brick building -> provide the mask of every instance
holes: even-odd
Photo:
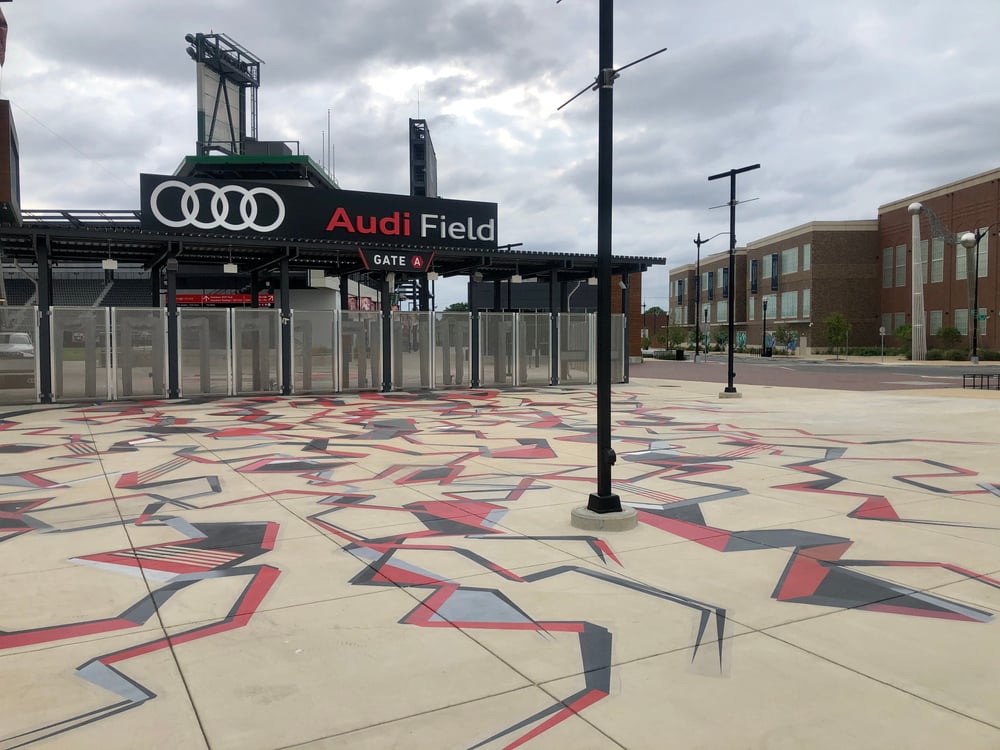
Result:
[[[796,333],[802,346],[827,348],[824,323],[831,314],[840,313],[851,324],[850,346],[879,346],[881,328],[890,347],[904,344],[893,333],[902,326],[912,325],[913,293],[913,246],[919,246],[925,328],[929,349],[944,345],[937,333],[946,326],[958,329],[967,347],[973,325],[978,329],[978,348],[1000,350],[997,313],[1000,308],[996,258],[991,259],[1000,225],[1000,168],[880,205],[877,219],[854,221],[814,221],[754,241],[736,250],[736,342],[759,348],[766,330],[772,333],[779,327]],[[696,317],[703,326],[707,310],[709,324],[726,323],[725,310],[719,306],[719,272],[728,265],[728,251],[701,259],[701,279],[697,279],[696,263],[670,269],[671,322],[694,330]],[[967,250],[958,240],[964,232],[978,232],[981,237],[977,250]],[[910,206],[919,203],[920,237],[913,236]],[[970,312],[978,306],[978,318],[973,324]],[[701,307],[695,307],[700,283]],[[711,287],[714,296],[704,298]]]

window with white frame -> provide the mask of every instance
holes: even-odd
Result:
[[[790,291],[781,293],[781,317],[784,319],[794,319],[798,317],[798,291]]]
[[[968,271],[967,252],[965,247],[958,243],[956,246],[955,263],[956,273],[955,280],[966,280],[968,277]]]
[[[929,334],[933,336],[937,336],[942,328],[943,326],[943,310],[929,310],[928,322]]]
[[[756,298],[751,298],[750,302],[748,306],[748,320],[753,322],[756,318],[755,317],[757,301]]]
[[[953,321],[954,327],[964,336],[968,335],[969,331],[969,312],[967,308],[955,309]]]
[[[943,282],[944,274],[944,239],[933,239],[931,243],[930,258],[930,273],[929,277],[931,283]]]
[[[891,331],[893,334],[900,328],[906,325],[906,312],[898,312],[894,314],[893,327]]]
[[[885,329],[886,334],[892,334],[892,313],[882,313],[881,320],[881,327]]]
[[[793,247],[783,251],[781,257],[781,274],[790,274],[798,272],[798,247]]]
[[[885,248],[884,247],[882,256],[883,264],[882,274],[883,272],[882,285],[883,288],[892,288],[893,284],[893,247]]]
[[[811,243],[805,243],[802,248],[802,270],[807,271],[811,269]]]
[[[901,245],[896,247],[895,252],[895,287],[906,287],[906,245]]]
[[[721,300],[716,303],[716,319],[720,322],[728,322],[728,301],[724,300]]]
[[[807,318],[811,317],[811,289],[804,289],[802,292],[802,309],[801,314],[803,318]]]
[[[921,240],[920,247],[920,251],[922,274],[922,284],[928,284],[928,250],[929,244],[928,240]]]
[[[711,323],[710,312],[711,305],[706,303],[707,304],[703,304],[701,311],[701,321],[705,323]]]
[[[777,305],[777,295],[771,294],[763,297],[763,300],[766,301],[768,310],[771,318],[776,318],[778,314]]]
[[[769,279],[772,275],[772,254],[765,254],[762,259],[762,275],[764,279]]]

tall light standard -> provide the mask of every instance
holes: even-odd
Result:
[[[735,374],[734,369],[734,348],[733,344],[735,339],[734,328],[735,300],[735,259],[736,237],[735,233],[736,197],[736,175],[757,169],[761,167],[760,163],[709,176],[707,180],[711,181],[725,177],[730,177],[730,200],[728,204],[730,209],[730,238],[729,261],[728,330],[727,348],[728,352],[728,379],[724,394],[736,394],[736,389],[733,384]]]
[[[698,358],[700,341],[700,332],[699,327],[701,315],[700,310],[701,277],[700,268],[700,246],[717,237],[728,233],[724,231],[703,240],[700,236],[700,231],[694,241],[697,249],[696,264],[695,298],[696,306],[695,338],[696,346],[694,362],[698,362]]]
[[[977,341],[978,337],[978,320],[979,316],[978,299],[979,255],[978,245],[981,239],[988,234],[989,229],[985,230],[977,229],[975,233],[967,232],[961,236],[960,242],[967,251],[974,251],[975,257],[972,281],[973,292],[972,297],[972,333],[971,362],[974,364],[978,363]]]
[[[766,356],[766,340],[767,336],[766,331],[766,316],[768,304],[767,298],[765,296],[762,300],[763,315],[762,336],[762,356]]]

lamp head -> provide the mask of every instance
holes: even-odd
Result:
[[[977,242],[975,234],[967,232],[962,235],[960,239],[960,243],[967,249],[971,249],[976,246]]]

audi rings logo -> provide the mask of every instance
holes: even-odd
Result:
[[[286,215],[284,203],[275,191],[265,187],[248,188],[238,185],[218,185],[202,182],[189,185],[177,180],[168,180],[156,185],[150,196],[150,208],[153,215],[163,225],[173,228],[192,227],[202,230],[208,230],[220,228],[232,231],[250,230],[261,233],[270,232],[282,224]],[[179,206],[179,219],[167,218],[161,209],[161,200],[168,201],[171,208]],[[276,212],[274,220],[266,224],[258,224],[258,216],[266,210],[269,217]],[[180,190],[177,203],[173,202],[173,195],[165,193],[173,189]]]

